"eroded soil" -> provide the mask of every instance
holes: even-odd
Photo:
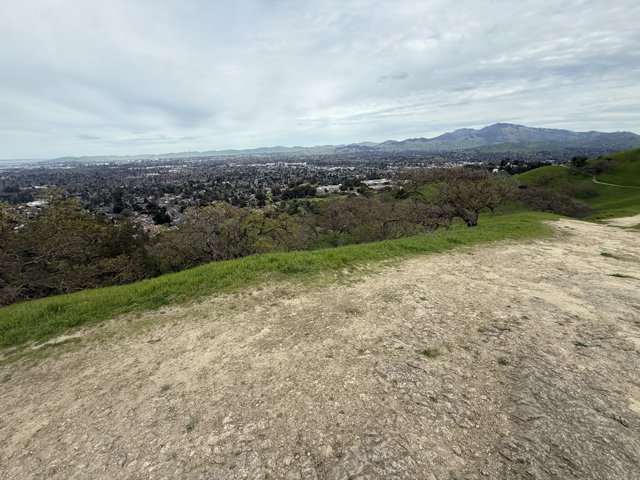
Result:
[[[411,260],[364,277],[355,275],[352,282],[312,289],[283,284],[133,318],[120,319],[86,336],[73,349],[41,360],[10,364],[0,368],[0,477],[7,479],[42,478],[109,478],[462,479],[640,479],[640,233],[608,226],[565,220],[555,223],[556,237],[530,243],[503,243]]]

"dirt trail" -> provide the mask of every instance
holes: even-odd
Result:
[[[636,186],[624,185],[609,183],[598,181],[594,175],[592,178],[593,183],[604,185],[619,187],[624,188],[640,189],[640,186]]]
[[[618,218],[606,219],[606,223],[610,225],[626,228],[624,227],[633,227],[640,224],[640,214],[634,216],[628,217]]]
[[[525,244],[503,243],[412,260],[342,285],[323,287],[311,291],[291,285],[278,285],[109,324],[124,333],[101,342],[99,334],[68,352],[35,363],[7,365],[0,369],[0,477],[6,479],[44,478],[353,479],[640,479],[640,233],[607,226],[564,220],[553,224],[559,233],[555,238]]]

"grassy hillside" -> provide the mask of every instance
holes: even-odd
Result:
[[[636,149],[610,155],[606,158],[612,158],[618,163],[619,168],[610,172],[604,172],[596,176],[598,181],[616,184],[640,187],[640,149]]]
[[[126,313],[156,309],[168,304],[185,302],[219,292],[228,292],[267,281],[321,279],[323,274],[373,262],[404,258],[409,256],[441,252],[465,245],[471,245],[506,239],[516,240],[544,236],[552,231],[540,221],[558,217],[548,214],[527,212],[501,216],[483,216],[478,227],[471,229],[458,224],[447,230],[442,229],[433,234],[421,235],[388,241],[312,251],[257,255],[235,260],[214,263],[128,285],[85,291],[14,304],[0,309],[0,347],[15,347],[34,342],[41,342],[90,324],[94,324]]]
[[[551,179],[552,185],[558,185],[563,182],[591,181],[591,178],[586,175],[579,175],[573,174],[567,167],[556,165],[551,166],[544,166],[518,175],[517,178],[524,183],[531,184],[543,181],[547,178]]]
[[[614,170],[595,175],[596,180],[621,186],[606,185],[594,183],[592,176],[575,172],[569,168],[562,166],[552,166],[542,167],[519,175],[517,179],[526,184],[544,184],[549,187],[571,194],[572,191],[587,187],[595,191],[595,196],[587,196],[573,195],[594,209],[595,213],[589,219],[596,220],[606,218],[628,216],[640,213],[640,188],[632,188],[640,186],[640,148],[610,155],[606,158],[612,158],[617,165]],[[589,160],[590,164],[598,160]]]

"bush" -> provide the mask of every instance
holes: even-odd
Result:
[[[594,198],[599,195],[597,187],[594,183],[588,182],[582,182],[577,184],[571,185],[567,187],[567,193],[573,197],[585,199]]]
[[[589,215],[594,212],[588,205],[581,201],[552,189],[546,187],[536,186],[532,186],[518,191],[518,200],[529,208],[535,210],[554,213],[577,218],[581,218]]]

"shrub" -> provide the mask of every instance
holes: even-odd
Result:
[[[529,208],[535,210],[549,212],[571,217],[580,218],[590,215],[593,211],[588,205],[581,201],[552,189],[545,187],[535,186],[531,186],[527,188],[518,190],[518,200]]]

